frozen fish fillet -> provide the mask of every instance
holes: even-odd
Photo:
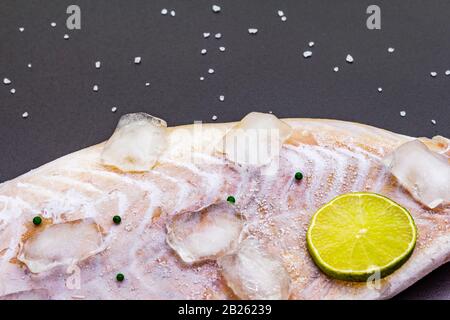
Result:
[[[336,120],[298,119],[283,119],[292,129],[292,134],[282,144],[276,168],[268,173],[258,166],[246,166],[201,150],[219,141],[235,123],[203,124],[201,134],[196,133],[193,125],[169,127],[166,148],[152,169],[145,172],[123,172],[100,162],[104,143],[65,156],[12,180],[0,184],[0,299],[232,299],[241,298],[296,299],[380,299],[392,297],[450,259],[450,205],[444,203],[431,210],[416,200],[387,169],[382,160],[399,146],[415,139],[369,126]],[[372,191],[389,197],[411,211],[418,228],[418,240],[413,255],[401,268],[373,285],[335,280],[322,273],[312,261],[306,247],[305,236],[311,217],[317,209],[337,195],[353,191]],[[449,162],[449,140],[443,137],[419,139],[431,150]],[[303,181],[294,181],[293,176],[298,170],[304,174]],[[31,220],[39,214],[43,223],[36,227]],[[123,221],[116,225],[111,218],[118,214]],[[116,273],[124,273],[125,281],[116,281]],[[234,206],[225,200],[231,194],[236,200]],[[245,248],[238,245],[245,241]]]

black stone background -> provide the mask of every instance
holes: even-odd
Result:
[[[0,0],[0,78],[9,77],[14,83],[8,86],[0,84],[0,181],[6,181],[63,155],[107,139],[121,114],[142,111],[164,118],[171,125],[191,123],[195,120],[211,121],[211,116],[215,114],[220,122],[237,120],[250,111],[272,111],[280,117],[303,117],[330,118],[361,122],[412,136],[450,135],[450,78],[443,75],[450,66],[450,2],[445,0],[337,1],[194,0],[190,1],[172,0],[90,0],[28,1]],[[450,265],[446,264],[401,294],[397,298],[450,299]],[[382,13],[382,30],[368,30],[365,25],[367,7],[370,3],[380,5]],[[65,29],[66,9],[72,3],[81,7],[82,29],[73,31]],[[309,41],[314,41],[313,56],[307,60],[301,56]],[[161,16],[161,8],[176,9],[176,17]],[[214,14],[211,10],[212,3],[222,5],[222,13]],[[351,53],[356,60],[351,66],[345,62],[346,53]],[[284,10],[288,21],[282,22],[276,13],[279,9]],[[254,37],[247,33],[249,27],[259,28],[259,32]],[[133,65],[134,56],[142,56],[141,65]],[[93,68],[96,60],[103,62],[100,70]],[[203,39],[202,32],[212,32],[210,39]],[[408,111],[405,119],[399,116],[400,109]],[[223,39],[217,40],[212,36],[219,31]],[[205,57],[200,54],[201,48],[209,49]],[[96,83],[101,88],[96,94],[92,89]],[[389,46],[396,48],[393,54],[386,52]],[[216,69],[213,75],[206,73],[209,67]],[[23,120],[21,114],[26,111],[31,115]],[[338,74],[331,71],[334,66],[340,66]],[[219,52],[218,46],[226,46],[226,52]],[[431,71],[439,72],[435,79],[430,76]],[[221,103],[217,97],[225,94],[225,101]],[[65,32],[71,36],[69,40],[62,39]],[[52,20],[58,24],[55,28],[49,27]],[[118,108],[117,114],[109,111],[114,106]],[[13,95],[8,91],[13,87],[18,91]],[[437,119],[437,125],[431,125],[430,119]],[[18,29],[21,25],[26,29],[22,34]],[[376,89],[381,86],[384,91],[380,94]],[[199,76],[205,76],[206,81],[199,81]]]

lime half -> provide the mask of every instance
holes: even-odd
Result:
[[[373,193],[359,192],[340,195],[319,209],[312,218],[307,234],[307,243],[308,249],[314,261],[323,272],[332,277],[343,280],[352,281],[366,281],[378,271],[381,278],[391,273],[401,266],[411,255],[415,246],[417,234],[416,228],[413,218],[407,210],[393,201],[383,196]]]

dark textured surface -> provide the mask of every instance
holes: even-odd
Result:
[[[136,111],[144,111],[163,118],[171,125],[190,123],[195,120],[211,121],[211,116],[216,114],[219,122],[237,120],[250,111],[272,111],[281,117],[315,117],[340,119],[365,123],[412,136],[450,135],[450,77],[444,77],[444,71],[450,68],[450,1],[376,1],[382,10],[382,30],[370,31],[365,27],[366,7],[373,2],[356,0],[352,1],[215,1],[223,7],[220,14],[211,13],[211,1],[177,1],[173,0],[137,1],[98,0],[94,1],[26,1],[0,0],[0,78],[8,77],[14,82],[7,87],[0,82],[0,181],[7,180],[68,153],[104,140],[109,136],[121,114]],[[450,268],[447,264],[401,294],[398,298],[450,298]],[[82,30],[70,31],[65,28],[66,9],[69,4],[79,4],[82,12]],[[309,41],[314,41],[313,56],[307,60],[301,56]],[[176,17],[161,16],[161,8],[176,9]],[[356,60],[351,66],[345,62],[346,53],[351,53]],[[284,10],[288,21],[282,22],[276,13],[279,9]],[[258,34],[251,37],[246,30],[250,27],[259,28]],[[142,56],[141,65],[133,65],[134,56]],[[101,70],[94,69],[96,59],[102,62]],[[407,117],[400,118],[399,110],[407,110]],[[209,39],[203,39],[202,32],[212,32]],[[24,111],[31,113],[27,120],[20,117]],[[222,40],[214,39],[213,34],[222,33]],[[201,48],[209,49],[205,57],[200,54]],[[96,94],[92,89],[96,83],[101,88]],[[206,73],[209,67],[216,69],[213,75]],[[431,71],[439,72],[436,78],[429,77]],[[334,66],[340,66],[338,74],[331,71]],[[226,52],[219,52],[218,46],[226,46]],[[386,50],[391,46],[396,50],[391,55]],[[221,103],[217,97],[225,94],[225,101]],[[71,36],[69,40],[62,39],[65,32]],[[49,27],[52,20],[58,24],[55,28]],[[8,91],[13,87],[18,91],[13,95]],[[114,114],[109,110],[114,106],[119,110]],[[437,124],[432,126],[430,119],[437,119]],[[26,29],[21,33],[18,29],[21,25]],[[205,76],[205,81],[199,81],[199,76]],[[382,93],[377,92],[378,87],[384,88]]]

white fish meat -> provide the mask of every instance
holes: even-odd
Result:
[[[235,124],[203,124],[200,133],[194,125],[167,128],[167,137],[151,141],[163,141],[166,145],[156,153],[129,146],[139,159],[139,166],[151,166],[147,171],[124,172],[102,162],[105,142],[63,157],[10,181],[0,184],[0,299],[9,299],[175,299],[382,299],[392,297],[450,259],[450,205],[444,202],[432,209],[420,203],[389,171],[382,160],[412,138],[365,125],[335,120],[284,119],[292,129],[288,139],[282,138],[276,167],[266,172],[267,163],[263,167],[236,163],[207,150],[220,142]],[[330,278],[321,272],[309,256],[305,242],[305,236],[311,217],[318,208],[336,196],[350,191],[370,191],[382,194],[399,203],[410,211],[418,228],[417,246],[411,257],[402,267],[373,286],[363,283],[341,281]],[[449,170],[450,142],[445,137],[419,138],[431,150],[445,159],[443,167],[431,170]],[[303,173],[304,179],[296,182],[292,177],[297,170]],[[42,224],[36,227],[31,220],[38,215],[42,217]],[[123,221],[116,225],[111,218],[118,214]],[[126,277],[121,283],[115,279],[119,272]],[[236,199],[234,204],[225,201],[230,194]],[[134,160],[125,156],[126,166],[132,165]]]

